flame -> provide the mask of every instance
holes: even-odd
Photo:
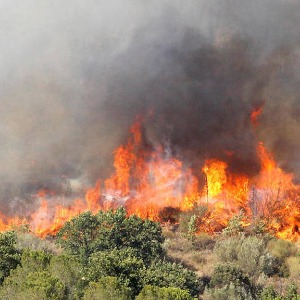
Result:
[[[258,117],[262,114],[263,110],[263,107],[261,106],[257,108],[252,111],[250,116],[251,124],[255,127],[257,127],[259,125],[258,121]]]
[[[257,176],[250,178],[243,174],[232,173],[227,163],[216,159],[210,159],[206,160],[202,169],[199,158],[199,174],[195,175],[193,170],[182,161],[166,146],[159,145],[152,149],[143,145],[142,125],[143,119],[139,117],[131,128],[128,140],[114,151],[114,173],[106,180],[97,182],[94,187],[88,188],[84,196],[74,200],[59,196],[52,192],[43,190],[38,192],[35,197],[39,207],[28,216],[23,218],[6,216],[0,213],[0,231],[8,230],[28,223],[31,231],[41,237],[54,234],[62,227],[64,223],[80,213],[88,210],[95,213],[122,205],[126,207],[128,214],[135,214],[141,217],[159,221],[159,214],[162,209],[169,206],[184,211],[192,210],[196,205],[202,205],[207,208],[207,212],[202,218],[199,229],[208,232],[219,231],[227,225],[229,219],[242,209],[245,215],[244,226],[249,225],[253,219],[259,218],[266,222],[268,230],[285,239],[293,239],[299,235],[300,221],[300,207],[299,202],[300,188],[293,181],[293,175],[285,172],[277,164],[273,156],[266,148],[262,142],[258,143],[257,154],[260,160],[261,170]],[[251,121],[253,125],[257,124],[257,118],[262,111],[262,107],[251,113]],[[235,152],[228,152],[228,156],[233,157]]]

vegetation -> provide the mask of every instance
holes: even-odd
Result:
[[[54,238],[42,241],[23,228],[16,232],[8,232],[0,234],[0,299],[31,300],[51,299],[64,300],[113,300],[150,300],[159,299],[164,300],[221,299],[264,300],[300,300],[297,286],[300,286],[300,264],[298,244],[281,240],[266,233],[262,222],[258,221],[247,228],[243,226],[243,212],[233,218],[219,235],[213,236],[198,232],[202,221],[206,216],[204,207],[195,207],[191,212],[181,213],[176,210],[165,209],[160,215],[161,221],[165,221],[166,225],[162,227],[157,223],[149,220],[144,220],[136,216],[126,216],[126,211],[122,208],[113,211],[101,212],[95,215],[85,212],[66,223]]]

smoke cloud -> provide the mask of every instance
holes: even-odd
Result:
[[[63,1],[3,0],[0,4],[0,102],[0,179],[1,208],[9,210],[16,198],[25,198],[42,188],[60,190],[63,179],[78,180],[86,184],[93,184],[97,178],[105,178],[112,170],[113,150],[128,137],[128,130],[137,115],[144,115],[144,139],[149,146],[168,145],[173,153],[195,169],[199,169],[206,158],[217,158],[229,161],[232,171],[253,175],[260,170],[255,145],[261,139],[274,154],[281,166],[295,173],[300,180],[300,103],[299,98],[300,76],[300,33],[299,29],[300,5],[298,1],[268,0],[239,1],[235,0],[141,1],[133,0],[125,1],[67,0]],[[249,121],[251,112],[260,106],[264,107],[257,129],[253,129]]]

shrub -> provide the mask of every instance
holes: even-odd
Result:
[[[85,286],[85,281],[81,279],[85,278],[84,277],[81,263],[80,263],[76,257],[64,254],[62,255],[52,256],[48,269],[51,275],[60,280],[66,287],[69,299],[74,299],[78,298],[78,295],[82,296],[82,291]]]
[[[6,278],[1,289],[0,294],[1,299],[6,300],[21,300],[26,299],[39,300],[43,299],[48,300],[62,300],[66,299],[66,291],[64,285],[56,278],[50,275],[47,271],[31,272],[27,274],[23,273],[21,268],[14,271],[12,276]]]
[[[111,250],[116,248],[121,249],[129,247],[136,250],[136,255],[143,259],[145,263],[149,264],[152,259],[161,257],[164,253],[162,245],[164,239],[160,225],[158,223],[148,220],[144,220],[136,216],[126,217],[126,212],[124,208],[120,208],[115,211],[110,210],[106,212],[100,211],[97,215],[93,215],[89,212],[84,213],[72,219],[63,226],[57,235],[57,242],[65,248],[68,252],[79,256],[84,263],[87,263],[88,259],[92,253],[99,251]]]
[[[122,285],[118,282],[117,278],[113,277],[104,277],[95,282],[91,282],[88,287],[85,291],[83,298],[83,300],[127,300],[131,299],[131,293],[130,289]]]
[[[232,217],[229,221],[227,227],[221,232],[225,235],[227,235],[231,236],[240,234],[244,232],[244,228],[242,225],[242,221],[245,217],[243,212],[241,209],[240,213]]]
[[[206,216],[207,212],[208,209],[206,205],[195,205],[192,210],[181,212],[179,216],[179,228],[180,232],[185,233],[183,234],[188,234],[189,230],[189,224],[191,221],[192,216],[194,216],[195,220],[193,222],[195,223],[195,227],[199,230],[200,226],[201,227],[203,220],[204,217]]]
[[[42,251],[33,251],[28,249],[28,250],[23,251],[21,258],[21,264],[23,271],[27,273],[32,272],[43,271],[47,269],[51,259],[52,255],[48,253],[46,253]]]
[[[218,255],[222,262],[235,264],[238,267],[246,271],[249,276],[254,277],[258,277],[262,272],[268,276],[276,274],[283,277],[288,275],[288,270],[283,261],[270,254],[266,248],[266,241],[262,239],[252,236],[246,237],[243,235],[235,236],[229,237],[225,239],[221,239],[216,243],[214,251]]]
[[[180,289],[178,288],[170,287],[166,288],[162,288],[155,286],[146,285],[140,293],[136,298],[136,300],[188,300],[193,300],[194,298],[185,290]]]
[[[202,281],[198,278],[194,272],[185,268],[180,264],[163,261],[157,261],[152,263],[145,273],[143,280],[145,285],[151,285],[161,287],[176,287],[181,289],[186,290],[193,296],[197,296],[204,289],[204,285]]]
[[[214,270],[209,284],[209,288],[207,291],[208,295],[207,296],[208,299],[219,299],[217,300],[226,299],[243,299],[248,300],[255,299],[254,289],[250,282],[249,278],[238,268],[229,264],[223,264],[217,266]]]
[[[89,260],[87,271],[88,279],[91,281],[98,281],[101,277],[112,276],[117,278],[119,283],[124,286],[131,288],[134,295],[137,295],[142,288],[143,284],[142,279],[145,271],[145,267],[143,261],[135,256],[135,250],[128,248],[119,250],[115,249],[111,251],[103,251],[97,252],[92,255]]]
[[[273,238],[273,239],[269,241],[267,246],[271,254],[283,260],[291,256],[292,256],[296,255],[297,251],[297,250],[294,244],[291,242],[279,239]]]
[[[13,232],[8,232],[4,233],[1,233],[0,236],[0,283],[3,282],[4,278],[8,276],[11,270],[16,268],[20,263],[20,258],[21,256],[20,251],[17,250],[16,247],[17,238],[15,233]]]

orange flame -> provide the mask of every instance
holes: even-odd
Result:
[[[115,150],[114,155],[114,165],[115,171],[103,184],[99,180],[95,186],[87,190],[83,199],[77,199],[68,204],[70,200],[42,190],[36,194],[36,199],[40,202],[40,206],[27,218],[11,218],[0,214],[0,232],[28,223],[31,231],[41,237],[55,234],[63,225],[67,221],[84,211],[90,210],[94,213],[121,205],[126,207],[128,214],[135,214],[145,218],[158,220],[160,211],[164,208],[170,206],[185,211],[192,209],[196,204],[205,205],[208,210],[202,221],[201,229],[208,232],[222,230],[232,216],[242,209],[248,219],[245,224],[250,222],[251,218],[263,218],[267,223],[268,229],[273,232],[279,237],[290,239],[297,237],[300,225],[299,187],[293,183],[293,176],[284,172],[277,164],[274,158],[266,149],[262,143],[258,143],[257,152],[260,159],[261,171],[256,177],[250,178],[242,174],[232,174],[226,162],[214,159],[206,160],[202,172],[202,176],[196,176],[190,168],[172,154],[170,150],[161,146],[151,150],[143,148],[142,127],[142,121],[140,117],[133,125],[130,130],[131,135],[126,143]],[[261,112],[261,108],[252,113],[251,118],[252,124],[256,124],[257,118]],[[230,153],[231,157],[235,153]]]

